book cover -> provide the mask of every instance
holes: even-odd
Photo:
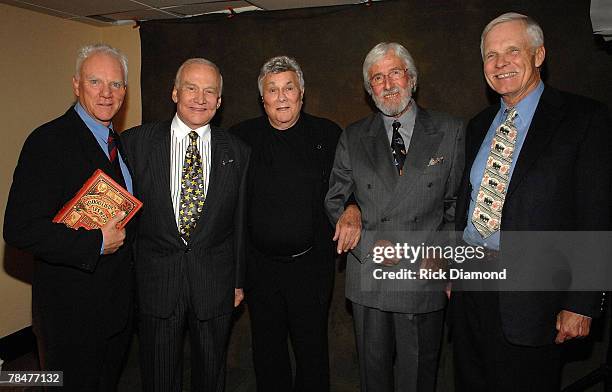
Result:
[[[97,169],[93,174],[84,184],[74,197],[66,203],[53,219],[54,223],[63,223],[67,226],[74,229],[78,229],[82,227],[88,230],[102,227],[110,219],[120,210],[125,211],[126,215],[120,222],[118,227],[123,228],[132,218],[142,206],[142,202],[129,193],[129,192],[101,170]]]

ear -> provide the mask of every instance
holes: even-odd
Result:
[[[301,99],[302,101],[304,96],[305,90],[305,89],[304,87],[301,91],[300,101]]]
[[[178,92],[176,88],[173,88],[172,95],[172,100],[175,104],[178,103]]]
[[[221,107],[222,98],[220,95],[217,99],[217,102],[216,109],[219,109],[220,105]]]
[[[541,46],[535,49],[535,66],[538,68],[540,68],[544,61],[545,57],[545,50],[544,46]]]
[[[73,76],[72,80],[72,84],[73,90],[75,96],[79,97],[79,80],[78,80]]]

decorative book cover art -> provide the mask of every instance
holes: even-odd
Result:
[[[62,209],[57,213],[53,220],[56,223],[63,223],[67,226],[74,229],[78,229],[82,227],[88,230],[93,229],[100,228],[120,210],[124,210],[126,214],[117,227],[123,228],[132,218],[142,206],[142,202],[129,193],[129,192],[101,170],[97,169],[72,199],[66,203]]]

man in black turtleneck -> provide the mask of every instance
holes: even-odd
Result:
[[[333,230],[325,214],[323,204],[337,141],[342,130],[331,121],[301,112],[304,89],[304,81],[302,71],[294,59],[284,56],[269,59],[263,66],[257,81],[266,115],[240,123],[231,129],[253,148],[248,177],[248,219],[250,250],[247,272],[247,294],[252,330],[254,362],[258,392],[314,391],[329,392],[329,365],[327,339],[327,319],[334,274]],[[296,360],[295,382],[293,381],[287,341],[289,335]]]

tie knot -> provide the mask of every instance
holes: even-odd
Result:
[[[109,142],[114,142],[116,140],[117,136],[117,135],[113,130],[109,128],[108,139]]]
[[[189,133],[189,137],[192,142],[197,140],[199,136],[196,131],[192,131]]]
[[[400,126],[401,128],[401,123],[397,121],[394,121],[392,124],[393,130],[394,132],[399,130]]]
[[[513,108],[507,108],[505,111],[505,118],[504,122],[513,122],[518,113],[516,107],[511,107]]]

